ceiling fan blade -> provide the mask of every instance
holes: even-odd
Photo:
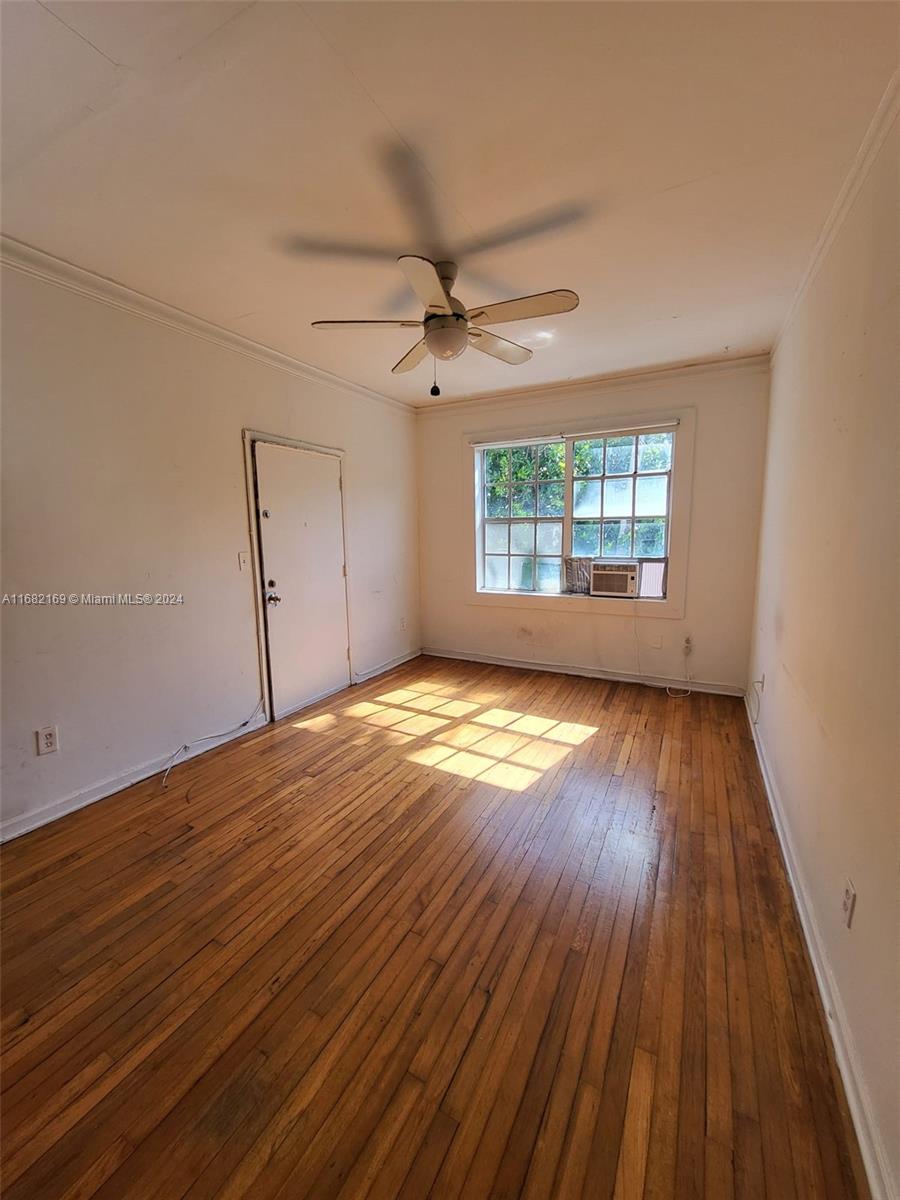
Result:
[[[528,361],[532,356],[532,351],[525,347],[481,329],[469,329],[469,342],[474,348],[512,365],[519,365]]]
[[[370,328],[421,328],[423,322],[411,319],[409,320],[353,320],[317,321],[312,323],[312,328],[327,329]]]
[[[427,259],[419,256],[406,255],[399,257],[397,261],[411,288],[428,312],[446,315],[452,314],[452,309],[443,285],[434,263]]]
[[[470,322],[480,326],[544,316],[571,311],[579,305],[579,298],[577,294],[567,289],[559,289],[471,309],[466,314]]]
[[[425,340],[423,337],[398,361],[392,369],[392,373],[398,374],[410,371],[422,361],[428,352]]]
[[[444,232],[437,186],[426,165],[422,154],[418,148],[403,140],[390,140],[383,145],[380,155],[380,162],[386,177],[395,191],[408,219],[411,237],[408,244],[416,246],[435,262],[451,258],[452,254]]]
[[[521,220],[508,223],[470,240],[455,248],[460,259],[467,260],[478,254],[501,248],[517,242],[566,228],[581,221],[591,214],[586,204],[568,203],[553,209],[541,211]]]
[[[359,259],[380,262],[395,261],[399,249],[390,246],[346,240],[310,237],[303,235],[290,235],[278,239],[275,244],[286,253],[303,256],[308,255],[341,258]]]

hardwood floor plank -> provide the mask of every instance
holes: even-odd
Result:
[[[220,1200],[224,1197],[293,1200],[555,1200],[565,1197],[605,1200],[867,1200],[860,1159],[740,701],[720,696],[669,697],[662,689],[424,657],[172,769],[165,790],[156,776],[2,847],[2,1159],[5,1200]]]

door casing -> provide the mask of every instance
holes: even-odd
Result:
[[[288,437],[245,428],[242,432],[243,438],[248,524],[251,551],[254,591],[254,603],[260,675],[261,694],[264,699],[264,709],[267,721],[273,722],[272,683],[264,601],[264,585],[259,524],[259,512],[254,449],[255,443],[262,442],[332,456],[338,460],[341,497],[341,515],[346,571],[344,577],[344,591],[348,637],[348,661],[350,682],[355,682],[353,666],[353,644],[349,580],[351,571],[350,550],[348,543],[344,500],[346,476],[345,452],[342,448],[326,446]]]

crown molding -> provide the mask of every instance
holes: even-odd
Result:
[[[766,352],[724,359],[690,361],[653,368],[633,370],[572,380],[557,384],[536,385],[528,388],[448,401],[439,404],[416,407],[416,413],[422,417],[443,415],[450,411],[454,412],[477,408],[478,412],[526,404],[580,397],[600,391],[640,388],[680,378],[700,375],[745,372],[765,372],[769,370],[770,355]]]
[[[117,282],[49,254],[5,235],[0,235],[0,264],[24,274],[65,289],[87,298],[212,344],[301,379],[375,402],[403,415],[412,416],[416,411],[413,406],[344,379],[168,304],[145,295]]]
[[[769,352],[732,358],[692,361],[613,373],[557,383],[449,400],[438,404],[412,405],[356,384],[116,282],[5,235],[0,235],[0,265],[149,321],[202,340],[304,380],[381,404],[390,410],[408,416],[436,416],[451,410],[477,409],[481,411],[575,396],[601,389],[640,387],[688,375],[769,369]]]
[[[891,77],[860,145],[859,149],[827,217],[814,247],[807,267],[795,292],[781,327],[775,339],[771,353],[774,357],[803,297],[810,287],[850,211],[900,111],[900,70],[896,70]]]

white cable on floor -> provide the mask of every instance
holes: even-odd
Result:
[[[668,696],[672,698],[686,698],[692,695],[692,689],[688,687],[682,689],[667,686],[666,691]],[[688,663],[689,651],[687,647],[687,640],[686,638],[683,647],[684,669],[685,682],[690,684],[690,675],[688,669]]]
[[[212,741],[234,734],[247,727],[264,707],[264,699],[261,697],[250,716],[232,729],[198,738],[182,745],[172,754],[166,766],[161,783],[161,789],[166,787],[168,775],[176,764],[178,756],[188,751],[191,747],[207,741]]]
[[[642,677],[642,670],[640,654],[640,645],[637,622],[637,603],[634,601],[632,610],[633,626],[633,634],[635,646],[637,670],[637,675],[639,682]],[[690,687],[682,689],[677,689],[667,685],[666,692],[672,698],[685,698],[693,694]],[[688,650],[683,648],[685,683],[691,682],[687,664],[688,660]]]

